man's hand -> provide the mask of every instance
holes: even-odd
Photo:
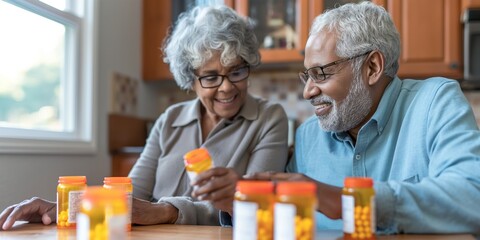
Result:
[[[321,212],[328,217],[332,219],[340,219],[342,216],[342,205],[341,201],[342,189],[338,187],[333,186],[319,182],[302,174],[297,173],[269,172],[263,172],[250,175],[245,175],[243,178],[253,180],[288,181],[308,181],[312,182],[316,184],[317,192],[317,210]]]
[[[56,221],[56,203],[42,199],[37,197],[30,198],[32,199],[25,200],[20,203],[7,207],[0,215],[0,224],[3,230],[8,230],[13,226],[16,221],[23,221],[34,222],[36,223],[41,222],[46,225]]]
[[[134,196],[132,203],[132,223],[142,225],[167,224],[171,224],[175,223],[178,217],[178,209],[172,205],[168,203],[158,202],[160,203],[155,203],[136,198]]]
[[[201,200],[207,200],[211,202],[215,208],[219,209],[223,211],[227,212],[232,216],[233,207],[233,203],[236,186],[237,181],[240,180],[240,177],[232,168],[216,167],[198,174],[195,180],[190,184],[195,187],[193,193],[192,191],[192,196],[197,198]]]

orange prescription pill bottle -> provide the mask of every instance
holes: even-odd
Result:
[[[127,231],[126,227],[127,221],[127,203],[125,191],[117,189],[108,189],[101,186],[87,187],[82,199],[80,211],[78,214],[77,233],[77,239],[80,240],[99,239],[106,240],[118,240],[127,239]]]
[[[82,195],[87,187],[87,183],[86,176],[60,176],[58,180],[57,191],[57,228],[75,228],[76,216],[79,210]]]
[[[316,196],[316,185],[311,182],[278,182],[276,186],[276,202],[274,206],[274,239],[294,240],[299,239],[311,240],[315,239],[315,211],[317,199]]]
[[[267,181],[238,181],[236,187],[236,192],[234,196],[233,223],[233,240],[254,240],[273,239],[273,220],[274,186],[273,182]]]
[[[198,148],[191,151],[190,151],[184,155],[184,161],[187,173],[192,182],[199,173],[211,168],[213,164],[213,162],[206,148]]]
[[[130,178],[128,177],[104,177],[104,183],[103,187],[107,189],[117,189],[121,190],[125,192],[127,197],[127,230],[130,231],[131,229],[131,220],[132,208],[133,186]]]
[[[344,179],[344,186],[342,194],[342,213],[343,225],[344,239],[375,239],[375,231],[376,227],[375,214],[375,193],[373,187],[373,181],[371,178],[363,177],[348,177]]]

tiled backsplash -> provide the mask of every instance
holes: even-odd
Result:
[[[138,99],[138,86],[139,82],[137,79],[133,79],[129,76],[114,72],[112,74],[110,83],[111,89],[110,95],[111,96],[109,113],[116,113],[125,115],[136,116],[138,113],[137,109]]]
[[[253,74],[249,79],[250,83],[249,90],[251,94],[257,96],[271,100],[269,101],[280,103],[284,108],[289,118],[295,120],[300,123],[313,114],[313,108],[310,103],[303,98],[303,85],[298,78],[298,74],[296,72],[287,71],[283,72],[273,72],[257,74]]]

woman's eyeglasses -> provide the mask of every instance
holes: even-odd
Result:
[[[238,68],[231,72],[226,75],[218,75],[220,74],[203,76],[197,77],[200,82],[200,83],[203,88],[215,88],[221,86],[225,78],[227,78],[231,83],[235,83],[240,82],[248,78],[250,70],[250,66],[249,65],[245,65],[243,66]]]

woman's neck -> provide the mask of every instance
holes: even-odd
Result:
[[[202,141],[205,141],[209,134],[218,123],[220,122],[221,118],[216,115],[210,114],[203,108],[202,107],[201,118],[201,125],[202,137]]]

